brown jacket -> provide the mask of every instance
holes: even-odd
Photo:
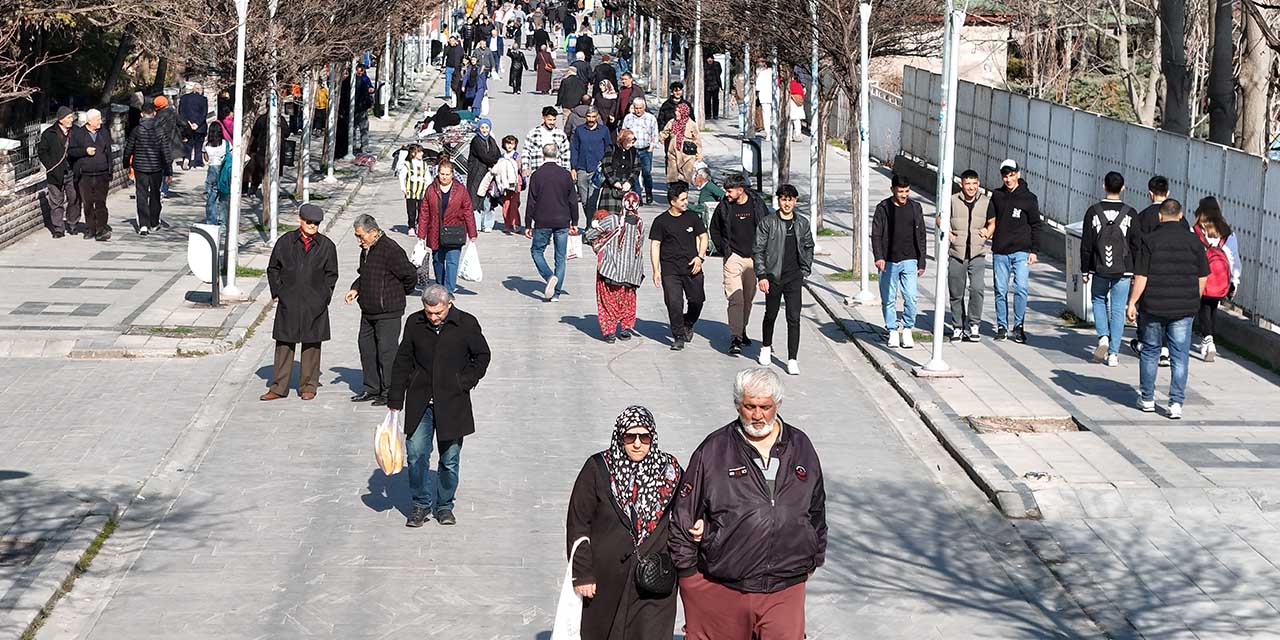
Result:
[[[987,195],[979,193],[973,207],[971,216],[967,206],[962,199],[962,193],[955,193],[951,199],[951,210],[950,227],[952,235],[949,252],[950,256],[961,260],[965,259],[965,242],[969,244],[970,258],[979,257],[987,253],[986,240],[979,235],[979,230],[985,226],[990,201]]]

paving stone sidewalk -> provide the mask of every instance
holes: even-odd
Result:
[[[479,239],[486,279],[466,286],[456,304],[479,317],[496,357],[477,393],[477,434],[465,442],[456,527],[404,528],[408,492],[403,476],[387,478],[374,468],[369,441],[382,410],[347,401],[361,381],[355,342],[358,308],[335,301],[331,309],[335,339],[324,345],[322,387],[314,402],[256,400],[271,369],[271,342],[262,333],[250,339],[204,411],[202,446],[174,445],[190,457],[173,456],[137,518],[128,516],[93,570],[57,610],[42,638],[273,637],[383,638],[413,633],[452,638],[547,639],[564,564],[564,508],[573,479],[586,457],[605,446],[616,414],[629,403],[643,402],[658,415],[661,446],[684,460],[706,433],[732,419],[731,377],[753,361],[728,356],[724,298],[713,284],[695,342],[682,352],[669,352],[661,297],[651,285],[640,291],[639,337],[626,343],[604,344],[596,327],[592,260],[571,261],[564,298],[544,304],[525,238],[490,232]],[[806,302],[800,376],[787,378],[786,416],[809,432],[823,456],[831,531],[827,563],[808,585],[808,638],[847,639],[852,633],[879,638],[1003,638],[1098,637],[1003,521],[917,422],[875,373],[812,301]],[[358,250],[346,229],[355,210],[398,221],[404,207],[394,180],[381,169],[334,228],[344,284],[353,276]],[[522,134],[537,122],[539,108],[552,99],[497,93],[492,113],[497,134]],[[389,238],[409,248],[411,239],[395,231]]]
[[[114,191],[107,200],[114,234],[110,242],[94,242],[72,235],[58,240],[42,229],[0,251],[0,279],[6,283],[6,297],[0,303],[0,357],[151,357],[196,356],[222,352],[239,346],[270,301],[264,272],[270,252],[269,230],[260,226],[262,199],[256,194],[246,194],[239,229],[241,275],[236,280],[246,300],[210,307],[210,285],[200,282],[188,269],[187,250],[190,225],[204,220],[205,168],[175,171],[172,196],[163,200],[163,228],[143,237],[136,233],[133,187]],[[344,160],[336,162],[335,183],[326,183],[318,169],[324,136],[313,136],[311,192],[315,202],[331,210],[342,207],[363,182],[366,169]],[[398,137],[405,125],[420,118],[422,91],[413,90],[389,119],[370,118],[370,134],[375,150]],[[296,225],[294,190],[297,170],[286,166],[281,189],[280,223],[285,231]],[[431,68],[421,82],[432,82],[438,71]]]
[[[858,282],[845,280],[852,265],[852,235],[818,238],[824,252],[810,288],[856,337],[863,351],[926,418],[937,417],[933,427],[982,482],[1011,493],[1008,497],[1044,519],[1015,521],[1016,528],[1097,622],[1113,637],[1271,637],[1280,626],[1280,428],[1280,377],[1232,353],[1221,353],[1213,364],[1192,358],[1184,420],[1174,421],[1136,409],[1137,357],[1126,348],[1117,369],[1090,362],[1096,335],[1091,327],[1070,326],[1063,320],[1067,280],[1061,265],[1043,262],[1033,267],[1027,318],[1028,344],[994,343],[990,271],[981,284],[987,289],[982,343],[945,344],[944,358],[962,378],[917,379],[909,373],[930,359],[930,345],[921,339],[913,350],[889,350],[885,342],[877,282],[870,283],[877,302],[864,306],[846,304],[858,291]],[[967,417],[1073,417],[1084,430],[1058,434],[977,434],[967,428]],[[847,154],[829,146],[826,225],[847,234],[851,227]],[[935,262],[931,253],[928,273],[920,280],[918,332],[933,329]],[[735,130],[715,125],[719,167],[732,167],[739,156]],[[792,182],[808,194],[808,139],[792,146]],[[872,171],[871,204],[889,195],[887,167]],[[1158,400],[1167,390],[1169,369],[1159,371]],[[920,198],[932,228],[932,202]]]

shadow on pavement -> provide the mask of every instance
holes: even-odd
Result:
[[[1133,381],[1122,381],[1110,378],[1083,375],[1077,372],[1060,369],[1053,369],[1050,381],[1065,392],[1073,396],[1091,396],[1105,399],[1120,406],[1132,406],[1135,401],[1136,393]],[[1106,371],[1115,372],[1114,368]]]
[[[333,367],[329,370],[337,376],[333,381],[334,384],[346,384],[353,394],[360,393],[363,389],[363,373],[361,369],[346,367]],[[268,377],[271,372],[268,371]]]
[[[381,469],[375,468],[368,480],[368,493],[361,496],[361,501],[370,509],[379,513],[387,511],[393,508],[399,511],[406,519],[409,515],[411,510],[411,499],[406,472],[402,472],[393,476],[386,476]],[[436,479],[436,473],[433,469],[428,475],[428,486],[434,486]]]
[[[516,292],[524,296],[536,299],[540,301],[544,298],[542,294],[546,282],[513,275],[508,277],[502,282],[502,286],[508,290]]]

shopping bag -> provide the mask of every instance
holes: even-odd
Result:
[[[474,242],[468,242],[463,248],[460,260],[458,274],[459,278],[466,281],[478,283],[482,281],[483,274],[477,247]]]
[[[583,247],[582,239],[581,235],[568,235],[567,254],[567,259],[574,259],[582,257]]]
[[[406,463],[406,454],[404,438],[403,413],[395,410],[388,410],[387,415],[375,431],[375,458],[378,465],[385,475],[395,475],[403,469]]]
[[[574,542],[564,576],[557,606],[553,629],[550,640],[581,640],[581,621],[583,605],[582,598],[574,591],[572,578],[573,558],[580,544],[590,540],[586,537],[581,537]]]
[[[419,239],[415,244],[411,257],[411,261],[414,265],[419,267],[423,266],[426,261],[429,252],[425,240]]]
[[[482,99],[481,106],[481,116],[486,117],[488,116],[490,109],[490,100],[487,95]]]

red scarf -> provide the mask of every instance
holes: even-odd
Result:
[[[302,242],[304,246],[304,252],[308,252],[311,247],[312,242],[312,238],[306,234],[300,232],[300,237]]]

